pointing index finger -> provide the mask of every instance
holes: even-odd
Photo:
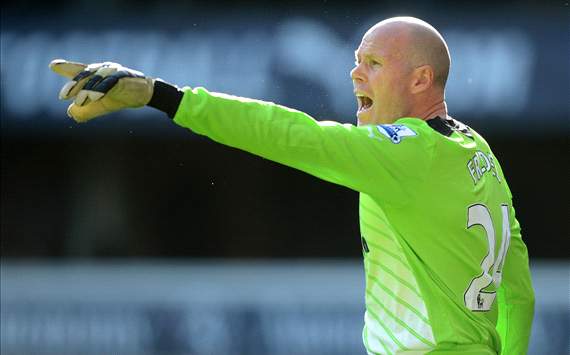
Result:
[[[49,67],[54,72],[67,78],[72,79],[76,76],[88,66],[82,63],[67,61],[63,59],[55,59],[50,62]]]

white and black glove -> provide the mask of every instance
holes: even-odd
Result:
[[[136,108],[148,105],[164,111],[172,118],[175,114],[183,94],[181,90],[171,85],[156,79],[146,76],[141,72],[124,67],[120,64],[109,62],[89,64],[89,65],[57,59],[48,64],[51,70],[71,80],[64,85],[60,91],[59,98],[63,100],[75,99],[68,107],[67,114],[77,122],[84,122],[103,115],[126,108]]]

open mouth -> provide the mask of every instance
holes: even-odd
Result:
[[[358,112],[361,112],[369,110],[373,105],[373,100],[367,96],[362,94],[357,94],[356,97],[357,97],[358,105]]]

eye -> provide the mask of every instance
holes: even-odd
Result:
[[[381,66],[381,63],[379,61],[372,59],[370,61],[370,65],[373,66]]]

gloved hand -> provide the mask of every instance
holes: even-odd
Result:
[[[149,103],[153,95],[154,79],[146,76],[142,73],[111,62],[97,63],[89,65],[57,59],[48,64],[51,70],[71,80],[64,85],[59,94],[60,99],[65,100],[74,98],[74,102],[69,105],[67,114],[77,122],[85,122],[96,117],[112,112],[127,108],[142,107]]]

